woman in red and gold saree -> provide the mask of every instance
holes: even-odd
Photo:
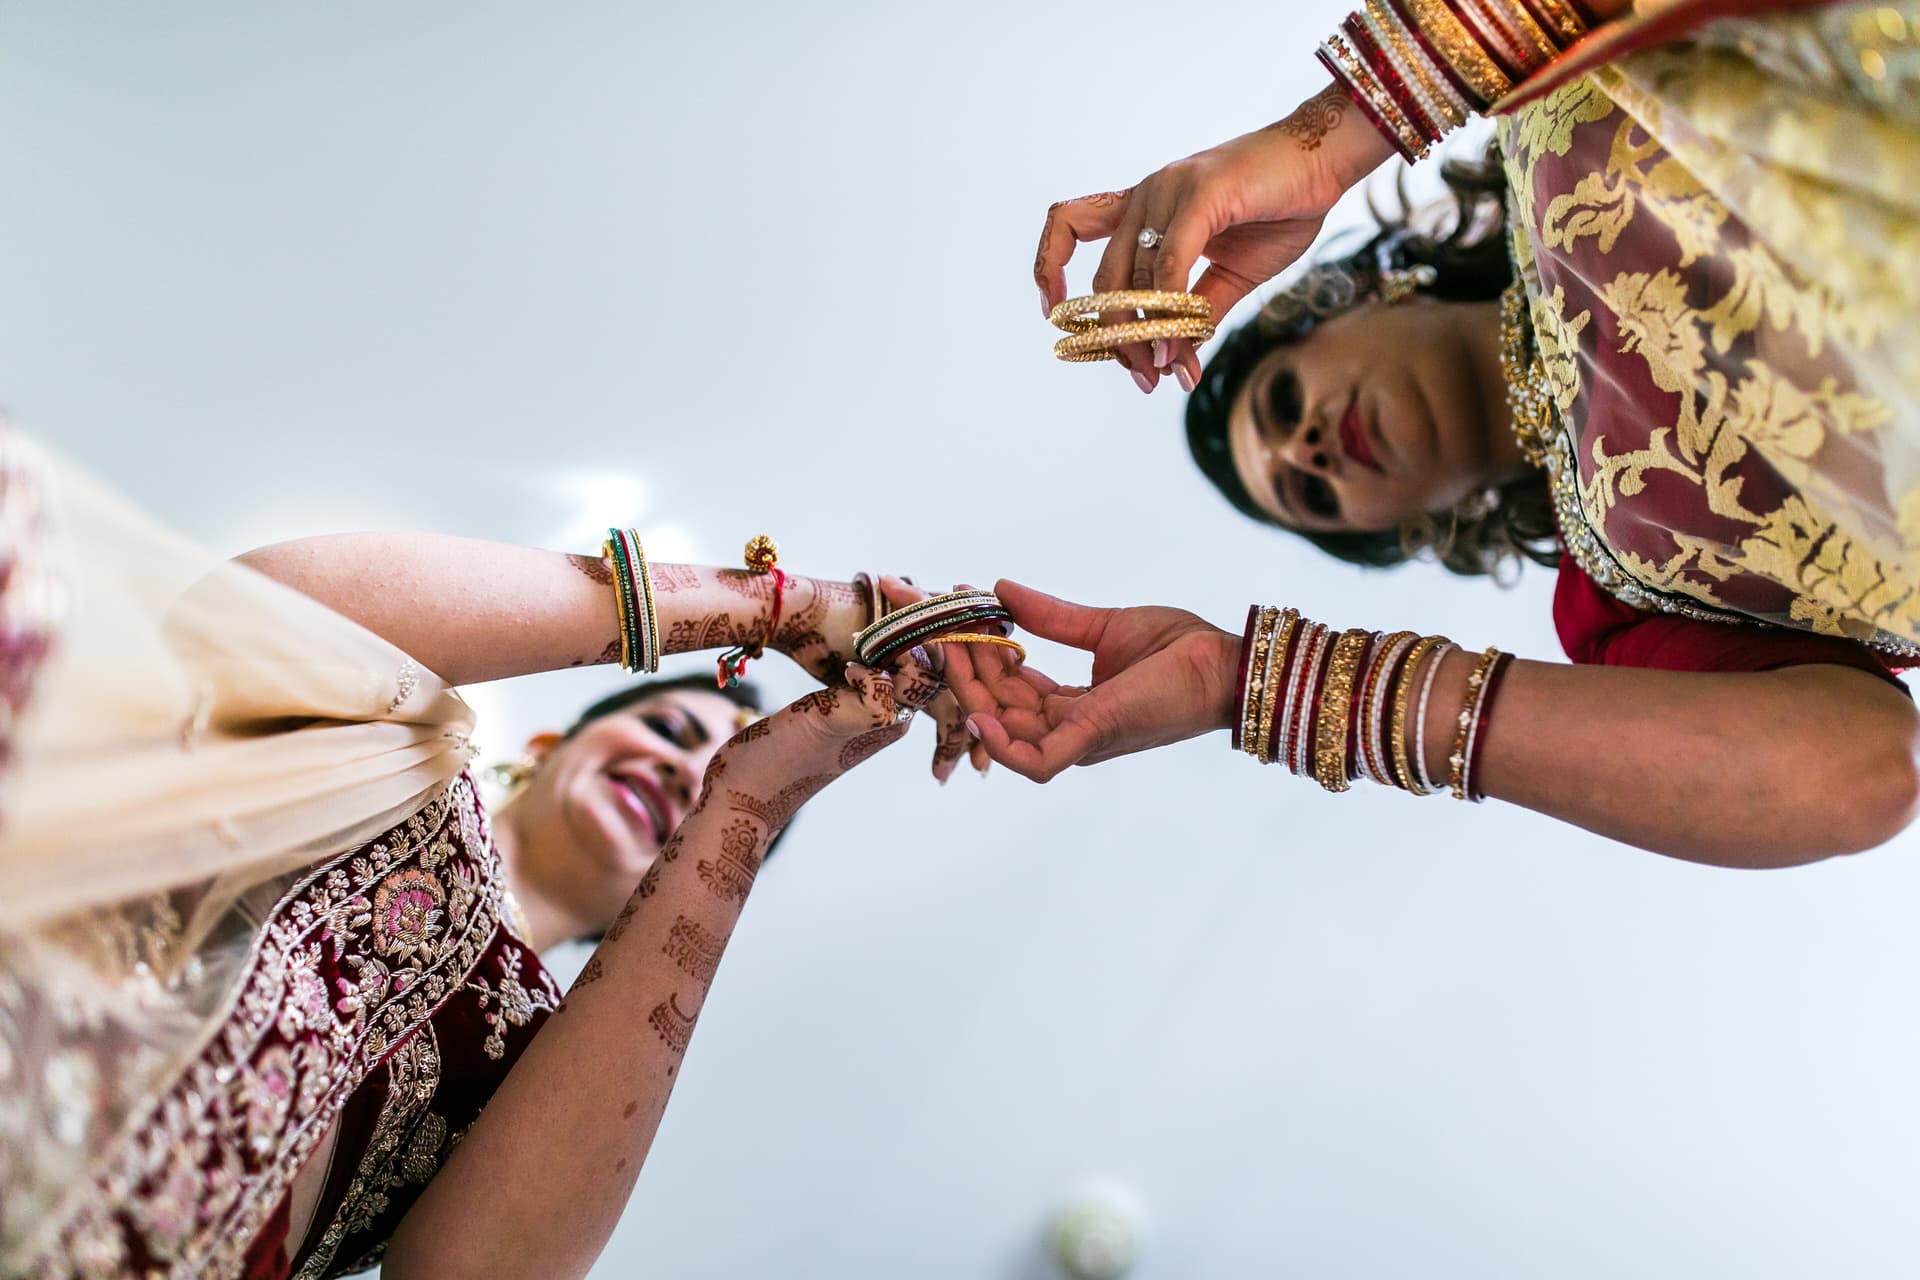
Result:
[[[145,519],[78,469],[18,434],[0,430],[0,748],[0,1272],[31,1277],[337,1275],[386,1259],[387,1275],[583,1275],[630,1194],[720,957],[769,844],[807,797],[905,732],[906,708],[931,702],[938,686],[911,669],[892,680],[851,668],[824,636],[849,637],[867,611],[850,585],[791,576],[775,644],[821,676],[856,675],[738,733],[732,701],[674,686],[614,706],[545,753],[521,797],[490,816],[469,775],[471,716],[451,684],[606,660],[617,625],[609,575],[599,559],[418,535],[356,535],[283,545],[229,564],[207,556]],[[666,647],[681,652],[747,640],[766,629],[771,594],[763,576],[658,564],[653,577]],[[601,930],[606,936],[564,1003],[536,948]],[[936,753],[939,772],[961,755],[950,729]]]
[[[1093,288],[1186,288],[1198,257],[1210,260],[1193,287],[1222,311],[1300,257],[1335,199],[1394,153],[1426,146],[1408,120],[1442,121],[1474,89],[1496,117],[1502,170],[1452,176],[1468,197],[1450,229],[1393,227],[1351,257],[1313,269],[1200,364],[1180,340],[1120,352],[1143,391],[1170,375],[1189,391],[1188,435],[1201,468],[1239,508],[1357,562],[1384,568],[1428,547],[1452,570],[1484,574],[1527,557],[1562,566],[1554,616],[1573,666],[1513,663],[1484,739],[1486,791],[1646,848],[1723,865],[1781,865],[1875,846],[1906,826],[1920,802],[1912,705],[1891,673],[1920,651],[1920,365],[1907,335],[1920,320],[1920,204],[1904,176],[1920,153],[1920,5],[1719,0],[1594,4],[1547,0],[1372,0],[1326,48],[1337,82],[1282,122],[1160,170],[1129,191],[1062,203],[1050,211],[1035,272],[1045,306],[1065,296],[1063,268],[1077,241],[1108,238]],[[996,759],[1032,776],[1228,724],[1240,642],[1188,615],[1088,614],[1012,587],[1008,602],[1028,630],[1058,629],[1097,654],[1093,691],[1020,716],[1029,676],[971,661],[995,679],[956,684]],[[1432,662],[1442,716],[1423,746],[1444,771],[1476,661],[1459,651]],[[1556,19],[1593,29],[1545,59],[1495,37],[1543,30]],[[1149,672],[1180,679],[1185,696],[1155,702]]]

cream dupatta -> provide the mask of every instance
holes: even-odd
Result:
[[[442,791],[469,763],[471,712],[457,694],[390,644],[302,595],[197,548],[156,524],[72,463],[0,423],[0,924],[0,1273],[20,1274],[52,1240],[108,1153],[139,1139],[152,1099],[219,1029],[258,941],[258,923],[289,875],[388,828]]]

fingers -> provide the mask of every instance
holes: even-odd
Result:
[[[1045,783],[1081,759],[1092,744],[1092,733],[1086,726],[1069,722],[1036,739],[1026,739],[1011,735],[1006,727],[993,716],[971,716],[969,722],[992,760],[1035,782]]]
[[[1092,281],[1093,290],[1097,293],[1125,290],[1132,287],[1139,236],[1143,223],[1145,202],[1137,191],[1128,201],[1124,214],[1115,224]],[[1145,344],[1130,344],[1116,349],[1115,354],[1119,362],[1132,373],[1137,384],[1144,393],[1151,393],[1160,375],[1152,368],[1150,348]],[[1101,314],[1102,323],[1111,325],[1124,323],[1139,319],[1138,312],[1112,312]]]
[[[1054,204],[1048,211],[1034,265],[1034,278],[1041,295],[1043,316],[1066,297],[1065,268],[1078,244],[1110,236],[1116,223],[1123,214],[1130,191],[1124,190],[1100,193]]]
[[[1043,638],[1090,651],[1096,647],[1108,623],[1117,610],[1073,604],[1008,579],[1002,579],[995,585],[995,593],[1021,628]]]

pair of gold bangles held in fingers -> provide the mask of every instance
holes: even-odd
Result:
[[[1208,299],[1192,293],[1152,290],[1129,290],[1100,293],[1064,300],[1049,313],[1050,323],[1068,334],[1054,345],[1055,357],[1068,363],[1114,360],[1119,347],[1172,339],[1185,339],[1198,343],[1210,338],[1215,330],[1212,305]],[[1102,316],[1114,313],[1138,313],[1141,318],[1103,324]]]

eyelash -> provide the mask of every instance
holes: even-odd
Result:
[[[651,730],[683,747],[685,746],[686,726],[675,716],[663,713],[654,713],[643,717],[642,722]]]
[[[1275,376],[1269,391],[1269,404],[1276,426],[1282,426],[1290,431],[1299,424],[1303,411],[1298,380],[1291,372],[1281,372]]]
[[[1327,519],[1337,518],[1340,512],[1338,499],[1330,485],[1320,476],[1301,473],[1299,487],[1303,507],[1312,514]]]

